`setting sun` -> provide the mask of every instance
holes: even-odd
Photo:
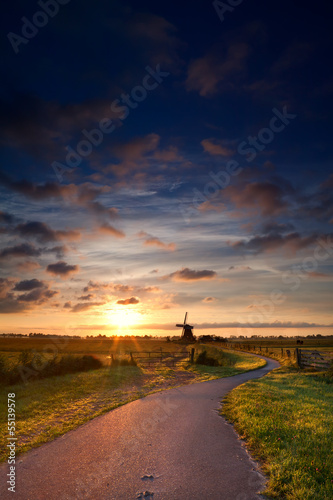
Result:
[[[124,308],[122,309],[118,309],[110,310],[106,311],[106,315],[110,324],[115,327],[119,330],[125,330],[128,328],[138,325],[141,321],[141,317],[140,313],[129,308]],[[131,333],[123,331],[123,334]]]

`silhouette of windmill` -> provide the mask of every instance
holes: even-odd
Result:
[[[176,324],[176,327],[181,327],[182,329],[181,340],[192,341],[196,340],[195,339],[192,330],[195,327],[186,323],[188,313],[186,312],[183,324]]]

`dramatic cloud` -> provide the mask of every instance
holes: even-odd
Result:
[[[286,199],[286,193],[284,189],[278,185],[268,182],[254,182],[241,186],[228,186],[223,191],[223,196],[226,198],[239,209],[243,209],[257,211],[261,212],[263,216],[268,216],[277,215],[286,210],[288,206]]]
[[[54,230],[45,223],[34,221],[17,225],[14,231],[22,237],[32,237],[41,243],[54,242],[61,240],[75,241],[80,239],[81,233],[77,230]]]
[[[65,202],[84,207],[91,213],[98,217],[114,218],[119,211],[113,207],[106,207],[100,202],[95,200],[97,197],[110,191],[109,186],[97,187],[88,182],[80,185],[70,184],[61,184],[54,182],[48,182],[44,184],[35,184],[27,180],[15,181],[11,180],[9,176],[0,172],[0,183],[11,191],[17,192],[27,197],[37,201],[46,200],[61,200]]]
[[[56,292],[58,291],[39,289],[35,289],[30,292],[26,294],[19,295],[16,300],[27,302],[32,302],[37,303],[39,306],[60,292]]]
[[[28,280],[25,280],[21,281],[15,285],[14,290],[17,291],[30,291],[37,288],[45,288],[46,286],[44,282],[37,279],[32,279]]]
[[[63,261],[56,262],[58,263],[48,265],[46,271],[56,276],[58,275],[63,278],[67,277],[74,273],[78,272],[79,268],[79,266],[75,265],[70,265]]]
[[[37,248],[33,245],[28,243],[22,243],[24,244],[17,245],[3,249],[0,253],[0,258],[25,257],[39,257],[41,254],[41,250]]]
[[[190,281],[209,280],[214,279],[218,276],[216,272],[211,270],[204,270],[200,271],[192,270],[188,268],[182,268],[182,269],[172,273],[166,277],[173,279],[171,280],[176,281]]]
[[[301,236],[297,231],[286,235],[272,234],[261,236],[256,236],[248,240],[244,240],[231,243],[231,246],[235,249],[248,251],[256,254],[275,251],[279,249],[283,249],[291,253],[295,253],[300,250],[304,249],[315,244],[319,238],[319,234],[313,234],[309,236]]]
[[[16,283],[13,288],[14,281],[6,279],[0,279],[0,313],[15,313],[27,311],[43,304],[59,293],[53,290],[50,290],[47,283],[40,281],[36,279],[26,280]],[[23,292],[28,292],[26,293],[20,294],[12,292]]]
[[[130,297],[130,298],[118,300],[117,303],[117,304],[122,305],[134,305],[139,303],[141,301],[136,297]]]

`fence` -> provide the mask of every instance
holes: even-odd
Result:
[[[162,363],[171,366],[175,366],[175,362],[181,360],[188,359],[190,355],[188,351],[163,351],[162,348],[158,351],[141,351],[119,352],[109,352],[112,360],[114,356],[116,357],[120,356],[129,355],[133,359],[140,364],[148,364],[149,367],[151,364]]]
[[[227,342],[224,346],[230,349],[238,350],[260,354],[270,356],[268,355],[272,354],[279,357],[283,357],[292,359],[297,360],[296,348],[284,347],[280,347],[262,346],[253,344],[239,343],[231,343]]]
[[[333,353],[331,352],[316,351],[301,349],[297,349],[298,353],[298,365],[302,368],[311,367],[320,370],[325,370],[329,369],[333,361]]]
[[[259,346],[254,344],[236,343],[226,343],[225,347],[236,350],[252,352],[269,356],[271,355],[279,357],[283,357],[295,360],[296,364],[301,368],[314,368],[320,370],[328,370],[333,362],[333,352],[325,351],[320,351],[308,349],[263,346]]]

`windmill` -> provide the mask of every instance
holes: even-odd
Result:
[[[176,327],[181,327],[182,329],[181,340],[192,341],[196,340],[195,339],[192,330],[194,327],[186,323],[188,313],[186,312],[183,324],[176,324]]]

